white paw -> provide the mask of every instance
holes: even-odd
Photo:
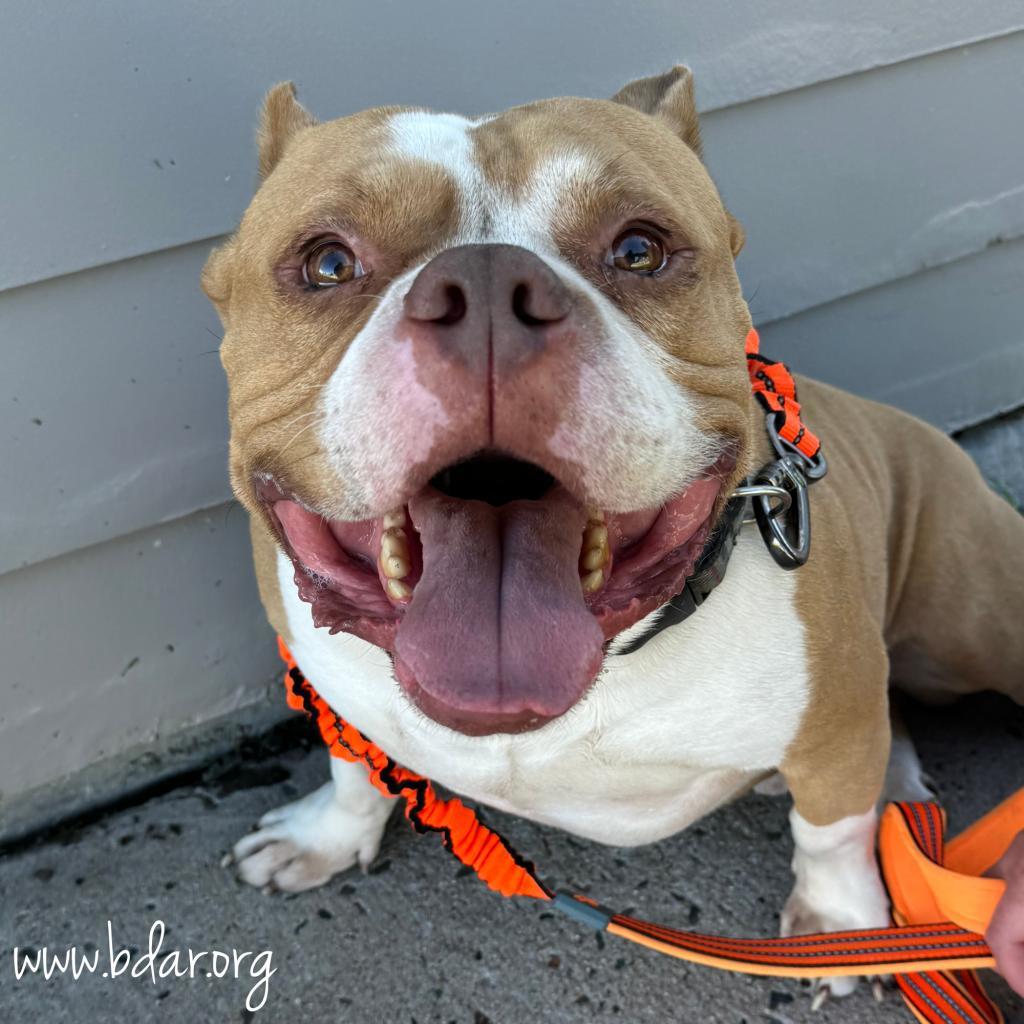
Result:
[[[890,923],[887,905],[883,902],[881,907],[869,905],[871,901],[865,901],[864,905],[829,909],[813,906],[798,890],[794,890],[783,909],[780,930],[783,937],[788,936],[886,926]],[[827,977],[814,980],[812,995],[812,1009],[819,1010],[830,997],[842,998],[853,993],[859,982],[859,977]],[[873,985],[877,999],[881,989],[880,985]]]
[[[233,847],[232,856],[242,880],[256,887],[272,886],[283,891],[298,892],[324,884],[334,875],[357,864],[364,870],[371,864],[378,851],[391,806],[390,802],[375,803],[354,813],[339,803],[334,782],[328,782],[302,799],[270,811],[261,818],[257,830],[241,838]]]
[[[788,936],[823,932],[885,927],[890,923],[889,901],[880,877],[874,854],[875,811],[846,818],[828,826],[813,826],[793,810],[791,821],[795,844],[793,864],[796,883],[781,915],[781,935]],[[858,977],[827,977],[815,981],[812,1008],[820,1008],[829,997],[842,997],[851,994],[857,987]],[[882,992],[881,985],[874,985],[876,997]]]

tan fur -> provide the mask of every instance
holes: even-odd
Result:
[[[314,125],[318,122],[297,102],[294,84],[290,82],[283,82],[271,89],[265,99],[257,135],[260,177],[265,179],[281,159],[288,144],[299,131]]]
[[[916,689],[1001,689],[1021,700],[1024,641],[1002,609],[1024,606],[1024,526],[1017,514],[987,490],[968,458],[941,434],[896,411],[804,379],[801,393],[808,423],[823,437],[832,472],[812,490],[814,541],[811,562],[799,572],[798,609],[806,624],[812,693],[805,719],[782,767],[800,813],[815,825],[862,813],[880,793],[888,748],[887,695],[890,653],[895,680]],[[260,161],[265,180],[234,237],[211,256],[202,279],[227,328],[221,356],[230,383],[231,477],[236,494],[253,516],[253,541],[261,593],[274,628],[287,630],[277,579],[274,536],[252,489],[253,473],[271,471],[327,516],[346,482],[335,478],[310,426],[320,389],[370,316],[377,295],[400,272],[444,248],[458,228],[458,199],[452,183],[439,167],[393,158],[381,145],[383,125],[398,108],[381,108],[319,125],[299,106],[287,84],[269,93],[260,126]],[[742,230],[724,208],[702,163],[691,76],[678,69],[625,87],[612,101],[560,99],[515,108],[473,130],[476,158],[488,180],[514,197],[540,162],[567,149],[581,152],[603,169],[602,187],[579,189],[562,202],[552,231],[561,253],[666,351],[669,373],[695,397],[703,428],[733,440],[739,460],[720,501],[734,484],[768,457],[761,412],[750,396],[741,342],[751,324],[732,262],[743,242]],[[652,291],[647,281],[610,280],[595,267],[593,256],[609,243],[624,213],[647,207],[666,217],[681,246],[698,252],[690,267]],[[328,303],[283,286],[280,272],[305,238],[333,230],[361,240],[376,257],[375,273],[362,285]]]
[[[272,532],[261,517],[250,516],[250,533],[253,549],[254,564],[260,597],[270,624],[277,634],[283,638],[287,645],[291,639],[278,578],[277,565],[278,545]]]
[[[911,690],[965,693],[994,688],[1024,702],[1024,635],[1006,609],[1024,608],[1024,519],[1004,500],[987,487],[971,459],[943,433],[900,411],[803,378],[798,380],[805,419],[823,439],[831,471],[812,491],[814,538],[812,559],[799,571],[798,608],[807,623],[814,692],[799,734],[782,767],[801,815],[814,824],[826,824],[870,808],[880,792],[889,752],[888,689],[890,680]]]
[[[209,258],[202,283],[227,327],[220,355],[229,380],[230,465],[233,488],[252,515],[265,517],[250,484],[254,472],[268,471],[287,481],[313,507],[328,515],[346,483],[332,476],[311,428],[318,392],[370,315],[375,295],[402,269],[442,249],[457,227],[458,211],[450,180],[436,167],[391,158],[381,146],[381,128],[400,108],[380,108],[318,125],[296,103],[290,86],[278,86],[268,95],[261,121],[261,161],[273,168],[248,209],[236,234]],[[670,215],[681,240],[701,253],[696,277],[662,282],[659,302],[652,302],[646,283],[620,282],[611,297],[674,358],[668,370],[696,395],[704,427],[736,440],[739,460],[729,486],[749,471],[749,398],[741,345],[750,322],[733,269],[734,230],[706,170],[691,148],[671,131],[672,121],[652,118],[620,102],[560,98],[515,108],[475,130],[477,153],[486,174],[513,196],[538,161],[573,146],[605,167],[607,188],[582,190],[563,206],[553,232],[569,256],[598,286],[610,287],[593,265],[593,252],[625,208],[654,206]],[[303,238],[334,230],[363,240],[380,259],[375,273],[343,301],[324,303],[281,287],[277,271]],[[646,154],[643,167],[635,167],[636,151]]]
[[[450,184],[438,174],[379,159],[377,132],[390,110],[376,110],[325,125],[310,126],[295,135],[295,117],[284,118],[289,138],[267,137],[263,149],[278,154],[274,174],[263,184],[234,236],[211,255],[203,275],[202,285],[217,307],[227,331],[219,353],[229,380],[230,468],[233,490],[252,515],[267,521],[251,487],[253,472],[275,472],[315,503],[327,504],[337,483],[330,475],[312,429],[319,392],[351,341],[372,313],[378,280],[316,314],[316,297],[298,296],[279,287],[276,266],[290,255],[298,238],[340,228],[338,211],[358,206],[364,217],[359,229],[382,254],[383,272],[398,270],[454,231],[454,197]],[[280,130],[281,118],[264,111],[265,131]],[[279,87],[268,96],[268,105],[280,104]]]
[[[659,75],[636,80],[626,85],[613,97],[613,101],[629,106],[653,116],[665,119],[671,128],[699,157],[703,157],[702,141],[696,104],[692,71],[684,65],[678,65]]]

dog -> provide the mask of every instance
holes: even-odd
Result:
[[[909,739],[891,729],[890,686],[933,698],[992,688],[1024,701],[1024,637],[1012,609],[1024,607],[1024,520],[986,485],[971,461],[947,436],[904,413],[798,377],[804,421],[822,437],[831,471],[811,491],[814,553],[796,573],[778,568],[755,529],[741,529],[725,577],[693,616],[655,632],[668,601],[681,590],[738,486],[773,458],[762,410],[752,396],[743,345],[752,323],[733,264],[745,238],[705,170],[691,72],[680,67],[627,85],[610,100],[556,98],[477,118],[390,106],[319,124],[298,102],[290,82],[267,94],[258,135],[261,184],[236,233],[210,255],[201,280],[226,329],[220,353],[229,383],[230,471],[234,493],[249,512],[259,590],[270,622],[328,704],[400,763],[476,801],[612,845],[648,844],[673,834],[766,779],[791,793],[795,885],[781,916],[783,934],[883,926],[890,918],[873,851],[880,798],[931,799]],[[392,804],[371,787],[360,766],[332,759],[331,782],[269,815],[233,849],[241,877],[254,885],[302,891],[376,855]],[[824,994],[845,995],[855,979],[834,978]]]

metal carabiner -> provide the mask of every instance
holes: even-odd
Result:
[[[752,496],[755,518],[763,539],[772,557],[780,567],[790,570],[804,565],[809,557],[811,535],[807,480],[802,465],[787,455],[766,466],[755,478],[754,486],[765,485],[765,492]],[[790,502],[772,506],[772,493],[768,488],[782,488],[789,496]]]
[[[780,436],[776,423],[776,415],[773,411],[766,416],[766,430],[773,447],[780,460],[784,460],[789,456],[795,456],[800,462],[803,474],[807,482],[814,482],[824,477],[828,471],[828,465],[820,448],[813,458],[808,456],[796,446]]]
[[[768,483],[751,483],[735,487],[730,497],[735,498],[752,499],[762,497],[772,500],[778,499],[779,505],[773,507],[773,511],[779,513],[785,513],[792,504],[792,494],[782,486]],[[743,525],[749,525],[757,522],[756,517],[748,514],[743,520]]]

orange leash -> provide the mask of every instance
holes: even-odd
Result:
[[[285,679],[289,705],[314,719],[332,755],[365,766],[372,784],[385,796],[404,799],[406,816],[417,831],[438,833],[449,851],[498,894],[546,900],[581,923],[687,961],[750,974],[795,977],[894,974],[908,1007],[923,1024],[1003,1024],[1002,1014],[988,998],[974,971],[995,965],[983,935],[1006,884],[979,876],[1004,853],[1015,834],[1024,828],[1024,789],[951,841],[945,842],[945,815],[935,803],[889,804],[879,826],[879,855],[896,922],[890,927],[766,939],[728,937],[673,929],[612,912],[581,895],[556,892],[540,880],[532,863],[521,857],[501,835],[485,826],[459,799],[439,799],[430,781],[401,767],[329,707],[303,675],[282,639],[278,639],[279,652],[288,667]],[[786,367],[759,354],[759,337],[753,328],[745,340],[751,390],[767,412],[767,428],[782,462],[796,452],[797,492],[826,472],[819,439],[802,423],[795,381]],[[778,515],[766,507],[758,521],[774,558],[785,568],[796,568],[806,560],[808,549],[777,551],[782,536],[771,522]],[[793,464],[785,470],[792,482]]]
[[[417,831],[439,833],[446,848],[497,893],[546,900],[581,923],[692,963],[758,975],[793,977],[894,974],[909,1008],[924,1024],[1003,1024],[1003,1016],[988,998],[974,971],[995,965],[982,934],[1006,885],[998,880],[976,877],[998,860],[1018,830],[1024,829],[1024,789],[951,841],[945,844],[945,815],[932,803],[889,804],[881,820],[879,847],[883,873],[892,902],[895,926],[767,939],[729,937],[673,929],[611,911],[579,894],[557,893],[537,876],[536,868],[458,799],[439,799],[430,781],[401,767],[329,707],[304,676],[281,638],[278,651],[288,667],[285,679],[289,706],[312,717],[332,755],[365,766],[372,784],[385,796],[404,799],[406,816]]]

